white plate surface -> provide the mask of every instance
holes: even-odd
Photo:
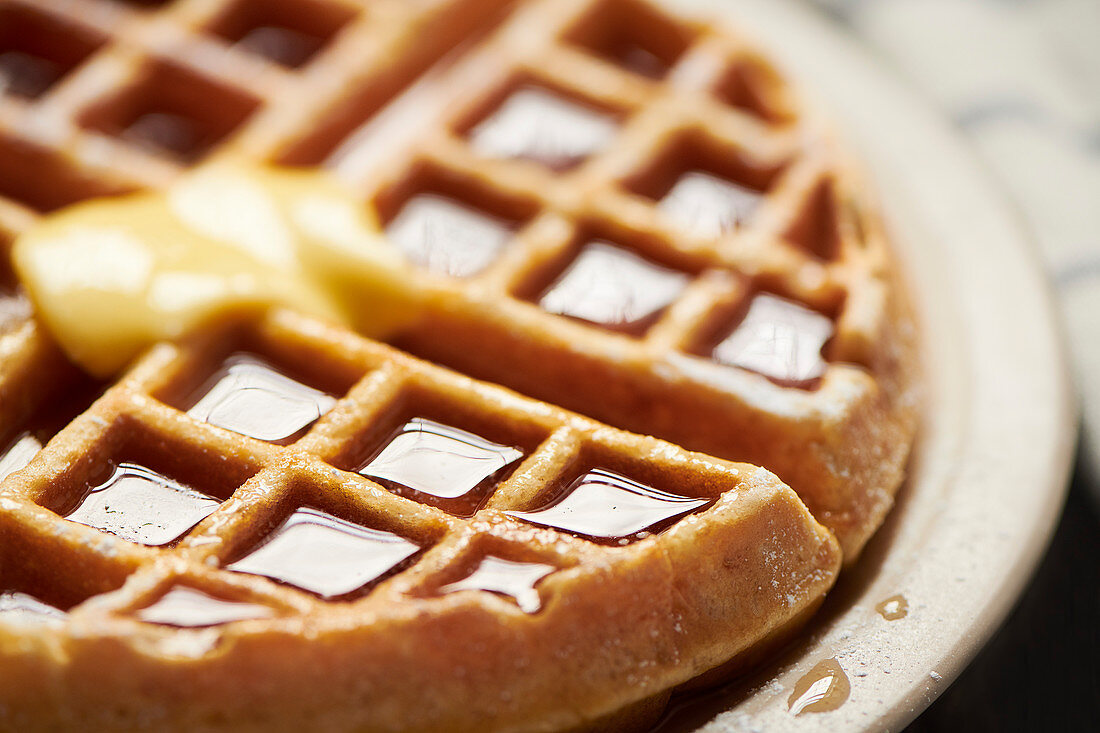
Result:
[[[844,577],[800,641],[754,676],[684,705],[661,727],[661,731],[898,730],[914,718],[950,684],[1004,619],[1028,581],[1049,540],[1064,499],[1075,435],[1075,412],[1059,329],[1042,271],[1020,219],[1009,208],[972,153],[941,116],[842,31],[812,9],[791,0],[665,0],[681,11],[723,16],[748,33],[835,118],[872,173],[922,321],[928,408],[908,478],[895,508],[854,571]],[[792,716],[787,703],[797,681],[822,660],[835,658],[850,679],[850,697],[835,711]],[[908,601],[908,616],[889,622],[875,611],[876,604],[899,593]]]

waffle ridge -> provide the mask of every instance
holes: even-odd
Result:
[[[851,565],[893,504],[917,423],[916,328],[868,185],[827,124],[740,33],[723,26],[683,19],[643,0],[178,0],[171,2],[0,0],[0,22],[14,28],[46,27],[78,52],[59,58],[57,40],[35,49],[61,71],[31,98],[0,89],[0,240],[6,248],[43,213],[95,196],[164,186],[198,163],[218,159],[327,167],[344,179],[389,227],[418,194],[448,200],[504,224],[508,237],[483,269],[456,278],[414,266],[402,288],[425,314],[383,346],[286,311],[154,348],[86,411],[79,410],[34,461],[0,485],[0,556],[33,586],[50,554],[70,559],[54,590],[80,643],[44,631],[19,643],[0,626],[2,649],[31,665],[44,648],[70,662],[65,672],[50,669],[23,709],[25,724],[55,706],[70,726],[86,714],[120,730],[152,723],[196,730],[235,724],[278,729],[287,720],[329,721],[335,729],[429,729],[440,720],[471,730],[488,717],[519,729],[535,720],[553,730],[650,719],[671,690],[710,668],[788,635],[819,604],[841,561]],[[351,455],[411,403],[431,397],[464,422],[523,438],[525,456],[471,517],[395,495],[357,472]],[[337,604],[272,580],[225,571],[223,565],[300,506],[411,538],[422,550],[359,598]],[[242,339],[330,384],[338,403],[298,441],[278,447],[196,421],[182,411],[180,385]],[[132,452],[214,487],[221,506],[169,548],[142,547],[60,519],[96,460],[124,460]],[[581,465],[615,467],[717,503],[637,542],[615,548],[511,518]],[[683,276],[686,286],[634,331],[547,312],[538,299],[595,240]],[[738,320],[758,293],[794,301],[832,322],[821,375],[794,386],[709,358],[717,334]],[[4,257],[0,287],[0,417],[10,439],[80,376],[34,319]],[[562,164],[479,151],[474,132],[520,91],[542,91],[612,125],[611,135],[594,151],[548,150],[572,158]],[[274,617],[231,623],[220,638],[187,631],[189,649],[172,648],[174,634],[134,620],[136,611],[178,584],[271,608]],[[559,568],[539,585],[543,608],[532,616],[493,593],[434,594],[477,556],[491,552]],[[680,218],[662,202],[682,175],[695,170],[737,184],[759,199],[752,211],[718,233]],[[279,697],[294,686],[286,669],[232,699],[217,686],[257,668],[265,648],[289,655],[319,691],[316,704]],[[432,673],[469,665],[468,680],[452,679],[438,699],[467,701],[467,709],[403,707],[390,676],[431,684]],[[632,608],[634,616],[606,623],[624,639],[621,651],[576,630],[600,584],[609,607]],[[202,689],[211,699],[146,705],[135,680],[145,656],[180,660],[154,672],[151,690]],[[267,22],[289,30],[310,49],[282,62],[245,38]],[[490,630],[468,642],[506,650],[475,664],[448,655],[439,639],[471,626]],[[571,683],[560,688],[500,673],[523,648]],[[341,661],[376,654],[395,666],[322,682],[320,649]],[[704,610],[713,583],[748,583],[754,574],[776,580],[776,587]],[[117,666],[105,688],[134,705],[114,702],[77,681],[98,656]],[[575,666],[582,646],[596,644],[608,661],[588,669]],[[655,619],[674,610],[698,636],[678,636]],[[630,694],[610,692],[616,664],[633,669]],[[424,629],[405,650],[382,634],[411,629],[415,617]],[[690,548],[703,541],[737,567],[716,567]],[[338,696],[372,703],[371,718],[358,706],[339,707]],[[544,645],[556,636],[574,647],[561,655]],[[514,697],[477,697],[478,684]],[[77,686],[88,707],[61,699]],[[0,672],[0,694],[20,681]],[[28,547],[26,561],[12,558],[13,546]],[[697,584],[671,579],[672,567]]]

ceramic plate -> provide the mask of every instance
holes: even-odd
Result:
[[[661,727],[661,731],[898,730],[918,715],[954,680],[1003,620],[1028,581],[1049,540],[1064,499],[1074,443],[1074,410],[1060,335],[1043,272],[1020,220],[1002,199],[970,149],[933,110],[852,39],[810,7],[787,0],[680,0],[668,3],[686,12],[722,15],[754,37],[835,118],[872,173],[922,320],[928,407],[908,478],[896,507],[853,571],[845,575],[803,637],[754,676],[678,706]],[[793,714],[791,699],[799,680],[813,681],[825,660],[835,660],[849,681],[850,695],[834,711]],[[900,595],[908,608],[904,617],[889,621],[875,607]]]

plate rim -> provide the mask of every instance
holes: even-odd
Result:
[[[793,682],[833,649],[844,664],[843,651],[867,642],[890,646],[891,640],[875,630],[864,606],[876,589],[876,578],[843,578],[835,591],[849,596],[825,621],[811,621],[809,636],[768,669],[687,706],[687,723],[677,725],[675,713],[660,730],[897,730],[912,721],[949,686],[1004,622],[1045,555],[1067,495],[1076,442],[1076,409],[1063,330],[1035,239],[972,146],[953,128],[945,115],[822,10],[793,0],[660,0],[675,10],[729,20],[796,82],[815,107],[837,120],[840,137],[858,152],[869,171],[922,322],[922,339],[958,315],[961,332],[950,339],[936,330],[936,346],[924,360],[930,388],[912,479],[881,535],[902,533],[913,512],[913,493],[956,488],[955,494],[942,496],[941,521],[949,508],[974,510],[967,492],[986,491],[1006,474],[1041,477],[1041,495],[1009,494],[1009,506],[1028,513],[1006,527],[979,528],[1007,534],[984,552],[989,556],[995,548],[1007,553],[998,562],[968,568],[969,575],[945,577],[964,563],[982,561],[982,549],[963,546],[955,559],[936,556],[922,578],[919,568],[908,568],[924,585],[917,590],[934,590],[932,583],[956,583],[960,577],[981,585],[957,610],[947,633],[912,635],[938,642],[897,663],[895,678],[877,686],[874,695],[856,696],[856,687],[863,681],[852,677],[853,696],[835,712],[794,717],[785,711]],[[991,465],[973,452],[988,449],[998,430],[1018,427],[1019,416],[1004,415],[1006,424],[997,426],[990,412],[1007,393],[1036,397],[1028,414],[1031,431],[1014,434],[1032,450],[1007,456],[1013,467]],[[931,528],[929,551],[966,530],[950,525]],[[883,553],[880,564],[914,543],[881,547],[888,539],[873,540],[869,551]],[[1001,281],[980,270],[982,258],[994,253]],[[949,445],[950,427],[971,426],[964,444]],[[948,264],[945,281],[930,288],[935,263]],[[938,249],[921,252],[920,230],[937,238]],[[1010,335],[990,320],[1017,316]],[[916,624],[934,625],[935,613],[925,613]],[[843,627],[855,615],[864,621],[853,630]],[[961,346],[944,364],[944,348]],[[965,411],[947,401],[968,398]],[[1020,351],[1021,342],[1036,345],[1031,354]]]

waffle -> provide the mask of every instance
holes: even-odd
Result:
[[[155,350],[52,440],[5,488],[2,539],[8,613],[0,628],[0,696],[5,727],[29,731],[38,725],[103,729],[296,729],[311,723],[327,730],[481,730],[489,720],[501,729],[572,729],[659,711],[671,688],[784,634],[811,613],[835,578],[841,555],[835,541],[771,473],[748,465],[730,464],[618,430],[451,372],[285,311],[264,321]],[[402,496],[382,490],[388,479],[422,487],[407,461],[406,439],[434,435],[425,423],[478,435],[458,453],[482,473],[468,478],[475,499],[425,501],[411,488]],[[227,365],[276,365],[299,386],[276,385],[265,394],[313,400],[318,412],[283,411],[313,427],[288,447],[277,438],[296,425],[242,425],[229,393],[218,395]],[[596,469],[659,489],[645,494],[582,493],[575,484]],[[486,444],[505,447],[498,463],[485,464]],[[635,503],[626,526],[610,507]],[[227,425],[272,439],[260,441],[217,426]],[[213,410],[194,394],[215,395]],[[585,504],[569,512],[570,496]]]
[[[61,629],[0,635],[9,663],[0,667],[0,695],[13,722],[95,720],[108,727],[284,727],[306,719],[341,728],[474,728],[491,718],[502,727],[562,729],[646,720],[672,689],[729,660],[744,663],[802,623],[834,579],[836,562],[853,563],[891,506],[916,426],[915,330],[871,196],[827,126],[746,39],[729,28],[678,18],[639,0],[179,0],[172,2],[2,1],[0,11],[0,236],[7,244],[43,214],[90,197],[166,185],[200,161],[223,159],[328,167],[361,195],[414,268],[401,286],[423,313],[386,340],[418,357],[521,393],[525,398],[289,313],[154,350],[114,386],[97,384],[72,367],[40,326],[8,270],[0,303],[0,413],[7,443],[0,554],[6,603],[41,602],[70,612]],[[366,478],[349,456],[395,425],[411,393],[437,395],[442,413],[409,432],[462,430],[524,456],[474,507],[411,490],[381,473]],[[357,589],[372,592],[348,605],[227,568],[248,543],[287,523],[389,531],[412,553]],[[284,447],[210,426],[210,406],[185,399],[241,339],[317,391],[319,421]],[[635,480],[652,502],[706,500],[656,535],[601,545],[581,528],[535,529],[536,502],[592,469],[612,470],[593,484]],[[115,534],[61,520],[88,489],[122,479],[92,473],[151,469],[200,519],[164,550],[121,541],[92,507],[77,515]],[[439,592],[476,576],[474,555],[552,569],[522,594]],[[228,625],[179,631],[157,613],[227,601]],[[28,690],[29,670],[41,671],[42,684]]]

